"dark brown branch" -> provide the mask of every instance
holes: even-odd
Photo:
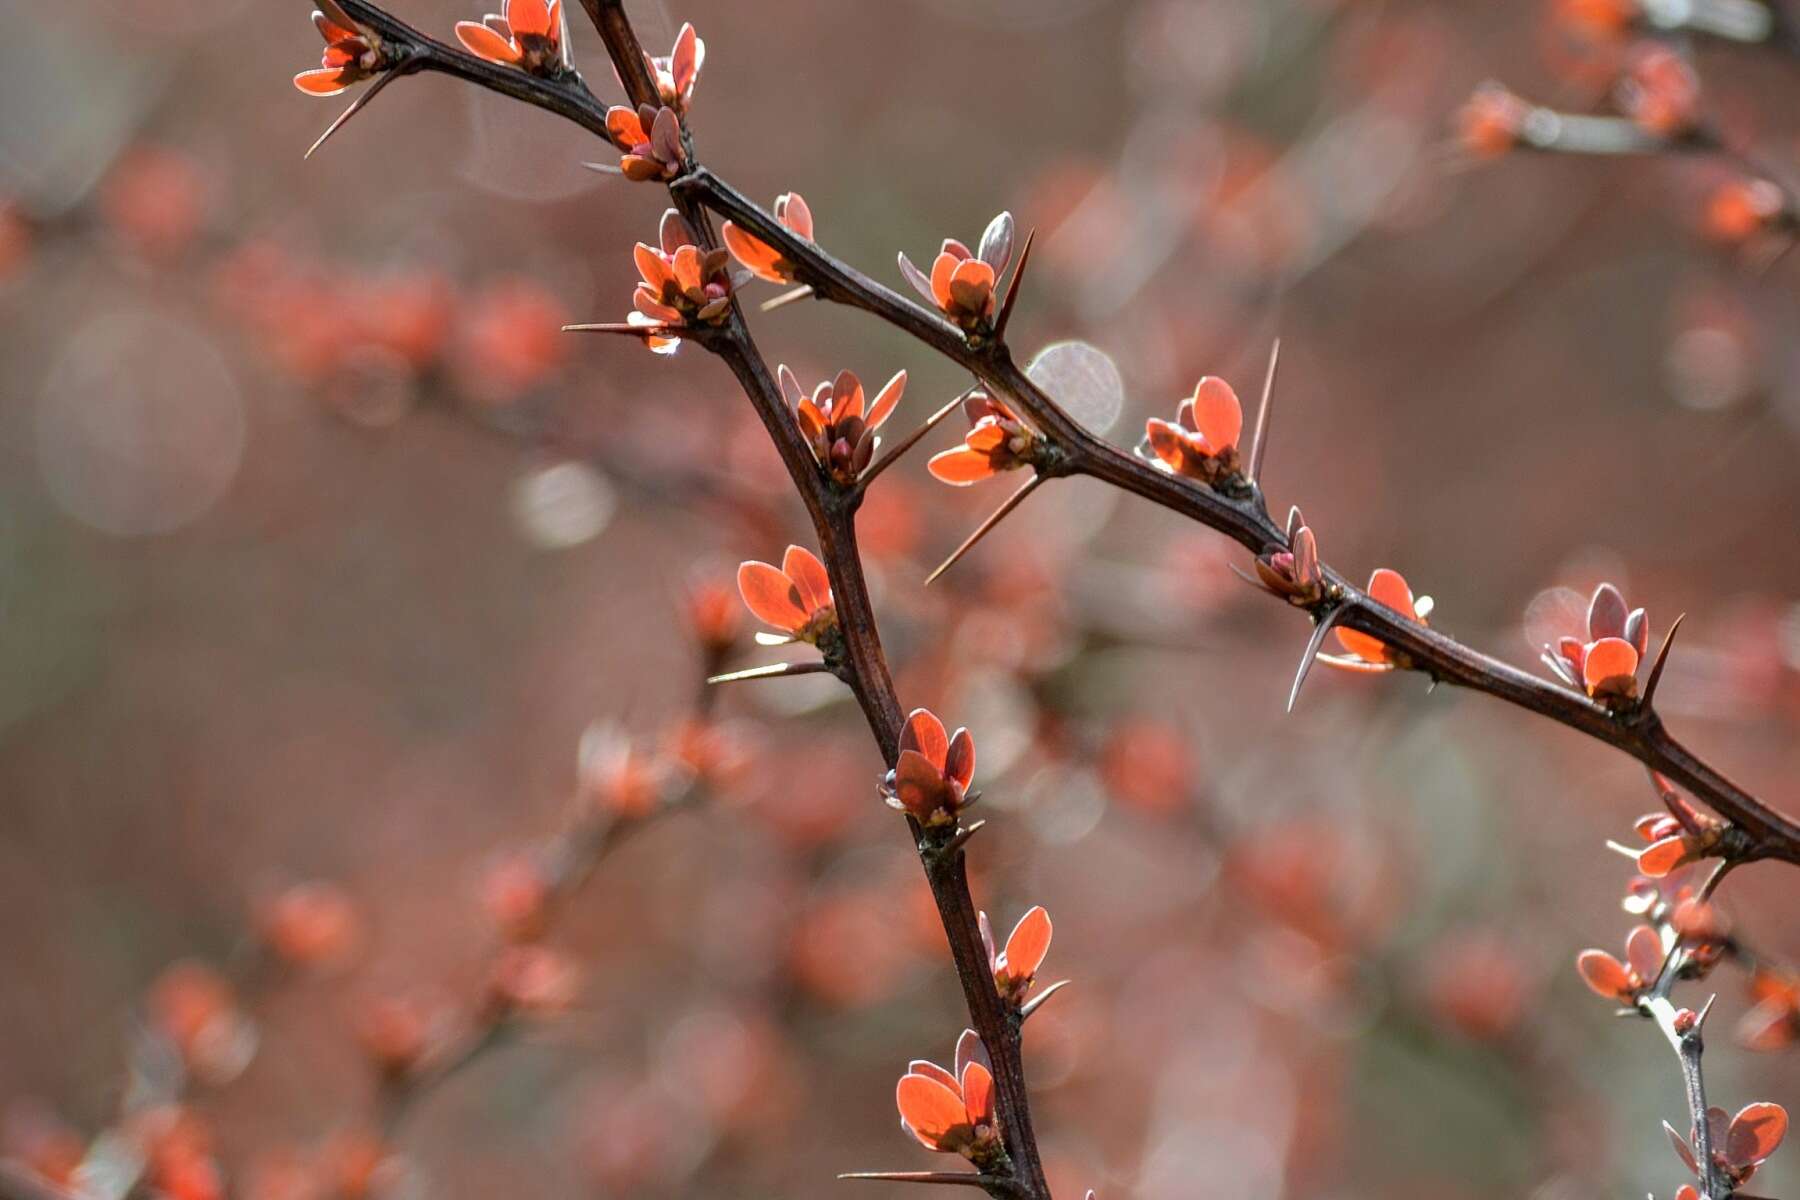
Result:
[[[735,310],[722,335],[708,343],[733,371],[772,435],[813,519],[848,657],[841,674],[860,704],[885,761],[891,767],[897,760],[903,714],[884,656],[856,542],[853,507],[825,479],[789,415],[775,383]],[[1032,1200],[1050,1200],[1032,1126],[1017,1021],[998,995],[980,935],[977,910],[970,893],[962,847],[940,849],[929,842],[923,829],[909,817],[908,822],[950,945],[974,1030],[981,1036],[993,1064],[1001,1126],[1008,1154],[1016,1170],[1017,1193]]]
[[[660,105],[657,88],[649,70],[642,47],[624,10],[622,0],[582,0],[582,4],[603,40],[632,106],[647,104]]]
[[[1208,526],[1259,555],[1287,546],[1255,486],[1233,496],[1180,479],[1105,442],[1075,422],[1014,363],[1003,337],[967,337],[953,325],[796,236],[712,172],[694,164],[669,187],[678,208],[706,249],[718,246],[707,210],[731,218],[795,264],[795,278],[820,298],[869,311],[969,371],[1008,400],[1036,427],[1049,448],[1037,464],[1040,477],[1086,474]],[[1648,705],[1615,713],[1579,694],[1495,660],[1378,605],[1338,574],[1328,571],[1326,595],[1310,612],[1319,625],[1341,624],[1379,638],[1434,681],[1447,681],[1487,693],[1614,746],[1674,780],[1740,828],[1752,847],[1742,858],[1773,857],[1800,864],[1800,825],[1749,795],[1672,739]],[[734,300],[724,323],[698,340],[730,368],[763,421],[810,515],[831,582],[844,650],[832,667],[850,687],[889,766],[896,761],[902,711],[882,648],[857,546],[854,519],[862,491],[837,489],[823,474],[794,422]],[[993,1061],[1003,1136],[1014,1174],[986,1176],[978,1185],[1039,1200],[1049,1200],[1035,1139],[1020,1052],[1020,1017],[997,995],[969,889],[962,842],[938,843],[908,820],[948,938],[972,1021]],[[341,0],[352,18],[381,34],[397,73],[437,70],[566,117],[604,138],[605,110],[573,70],[550,80],[492,64],[430,38],[363,0]],[[583,0],[633,104],[658,102],[655,81],[620,0]],[[1698,1037],[1694,1042],[1693,1093],[1698,1094]],[[691,164],[691,131],[682,129]],[[1704,1130],[1703,1094],[1696,1122]],[[1019,285],[1015,274],[1008,315]]]
[[[782,252],[819,297],[870,312],[970,371],[1013,403],[1058,450],[1061,460],[1053,473],[1089,475],[1219,531],[1257,555],[1286,547],[1284,532],[1270,519],[1258,492],[1239,499],[1184,480],[1109,445],[1083,428],[1023,373],[1003,343],[973,343],[948,322],[791,233],[740,192],[704,168],[698,168],[672,186],[674,193],[696,198]],[[1336,610],[1337,623],[1371,635],[1404,652],[1415,668],[1438,680],[1481,691],[1609,744],[1668,776],[1745,832],[1754,845],[1750,858],[1777,858],[1800,865],[1800,823],[1762,803],[1673,739],[1655,713],[1642,708],[1615,713],[1585,696],[1481,653],[1427,627],[1401,618],[1374,602],[1341,575],[1327,571],[1331,594],[1314,614],[1319,619]]]
[[[858,701],[888,767],[897,763],[903,714],[882,646],[857,544],[854,518],[862,493],[837,489],[819,468],[743,318],[735,295],[726,319],[702,344],[726,363],[757,412],[806,507],[819,541],[820,557],[828,572],[845,655],[837,670]],[[1051,1200],[1032,1126],[1017,1017],[998,995],[981,935],[960,846],[949,853],[932,845],[923,829],[909,817],[908,822],[949,942],[974,1029],[981,1036],[993,1065],[1003,1139],[1014,1171],[1011,1182],[1026,1200]],[[641,49],[618,0],[582,0],[634,102],[654,94]],[[700,194],[671,185],[670,196],[706,249],[719,244]]]
[[[606,106],[594,97],[578,72],[570,71],[553,80],[535,76],[516,68],[495,64],[429,36],[366,0],[340,0],[341,8],[358,23],[379,33],[396,75],[430,71],[446,74],[563,117],[603,138],[607,137],[605,122]]]

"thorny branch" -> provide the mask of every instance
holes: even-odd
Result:
[[[726,217],[781,253],[816,298],[868,311],[963,368],[1028,418],[1047,446],[1034,465],[1045,480],[1077,475],[1094,478],[1211,528],[1258,555],[1289,548],[1255,481],[1235,495],[1188,482],[1109,444],[1081,426],[1017,366],[1003,336],[970,335],[797,235],[695,159],[686,126],[682,128],[687,161],[668,187],[676,207],[708,251],[718,245],[708,214]],[[1324,594],[1307,609],[1315,624],[1328,621],[1379,638],[1429,678],[1483,692],[1615,747],[1675,781],[1735,826],[1734,862],[1773,858],[1800,865],[1800,823],[1763,803],[1676,741],[1650,705],[1613,709],[1470,648],[1389,609],[1328,569]],[[723,360],[756,408],[812,520],[830,581],[843,643],[830,668],[850,687],[888,764],[896,762],[903,714],[883,651],[856,541],[855,517],[862,490],[840,490],[823,474],[791,416],[733,295],[722,323],[681,332]],[[1021,1056],[1020,1015],[1003,1004],[994,985],[967,880],[963,837],[944,840],[907,818],[951,948],[972,1021],[993,1060],[1003,1136],[1013,1174],[991,1177],[983,1184],[995,1194],[1049,1199],[1032,1125]],[[548,79],[495,65],[425,35],[364,0],[339,0],[345,12],[383,37],[393,73],[442,72],[555,113],[604,138],[606,109],[572,68]],[[633,105],[656,102],[656,87],[621,0],[582,0]],[[1702,1155],[1708,1151],[1698,1029],[1676,1031],[1674,1007],[1659,994],[1645,1001],[1681,1056]],[[1707,1179],[1708,1200],[1724,1195]]]
[[[1084,475],[1106,482],[1225,534],[1255,554],[1287,548],[1284,531],[1271,519],[1259,488],[1243,500],[1188,482],[1114,447],[1084,429],[1018,367],[1004,343],[975,344],[947,322],[792,233],[730,185],[702,166],[674,184],[675,193],[702,196],[709,207],[744,227],[798,265],[798,279],[812,287],[819,298],[859,308],[883,319],[969,370],[1014,404],[1058,450],[1055,465],[1043,468],[1046,475]],[[1612,745],[1678,782],[1741,829],[1753,840],[1744,858],[1777,858],[1800,864],[1800,823],[1761,802],[1674,740],[1652,708],[1616,713],[1580,694],[1481,653],[1423,625],[1403,619],[1328,569],[1332,592],[1311,614],[1369,634],[1404,652],[1415,667],[1433,679],[1481,691]]]
[[[891,680],[857,546],[854,519],[860,495],[839,493],[821,473],[806,442],[791,419],[779,387],[755,343],[735,297],[727,321],[700,340],[727,364],[757,410],[811,516],[830,583],[846,651],[838,673],[856,696],[887,765],[896,763],[904,711]],[[1015,1176],[996,1189],[1042,1200],[1050,1196],[1037,1149],[1023,1067],[1019,1018],[1001,1002],[990,970],[960,846],[948,852],[908,819],[955,961],[972,1022],[992,1058],[1004,1141]],[[638,42],[618,0],[583,0],[633,103],[650,103],[657,96]],[[699,198],[671,189],[677,208],[708,250],[719,244]]]

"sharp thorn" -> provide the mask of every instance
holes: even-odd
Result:
[[[939,423],[960,406],[978,387],[971,387],[932,414],[923,424],[898,443],[865,471],[858,481],[858,487],[865,487],[907,452]]]
[[[1262,474],[1262,466],[1267,444],[1268,426],[1271,415],[1272,397],[1279,362],[1281,342],[1278,336],[1273,343],[1259,407],[1250,460],[1249,478],[1260,485]]]
[[[1634,861],[1638,858],[1639,851],[1616,841],[1608,839],[1604,844],[1610,850]]]
[[[1700,836],[1705,832],[1701,821],[1693,808],[1668,781],[1653,768],[1646,768],[1653,788],[1662,804],[1688,834]]]
[[[1013,272],[1008,291],[1003,301],[995,327],[993,337],[996,342],[1003,340],[1021,289],[1021,284],[1026,271],[1035,237],[1035,228],[1028,233],[1023,246],[1017,268]]]
[[[360,27],[343,9],[335,0],[319,0],[317,6],[332,23],[345,30],[356,30]]]
[[[1036,1011],[1052,996],[1069,984],[1070,980],[1063,980],[1050,985],[1039,992],[1020,1008],[1020,1021],[1026,1020]]]
[[[1708,999],[1697,1015],[1694,1028],[1697,1032],[1702,1029],[1717,999],[1717,994],[1713,993]]]
[[[897,1172],[860,1172],[840,1174],[837,1178],[841,1180],[862,1180],[925,1184],[957,1185],[984,1188],[998,1188],[1015,1194],[1018,1190],[1017,1182],[1007,1177],[965,1172],[901,1171]]]
[[[308,149],[303,156],[303,160],[307,160],[335,134],[348,123],[350,119],[370,103],[381,91],[389,83],[400,74],[397,70],[390,69],[379,77],[370,87],[353,101],[326,129]]]
[[[1640,703],[1640,707],[1647,709],[1652,705],[1672,644],[1686,614],[1682,613],[1672,623],[1664,638],[1645,686],[1643,697]]]
[[[1389,673],[1397,669],[1392,663],[1372,663],[1350,656],[1322,653],[1316,655],[1317,660],[1325,662],[1341,669],[1370,674],[1379,673]]]
[[[617,322],[568,324],[562,327],[562,332],[593,332],[637,337],[641,339],[653,336],[681,337],[690,335],[691,331],[683,327],[664,325],[643,326]]]
[[[1259,580],[1233,563],[1227,563],[1228,568],[1238,577],[1260,591],[1268,590]]]
[[[1334,627],[1342,610],[1342,605],[1333,608],[1316,624],[1300,663],[1288,697],[1286,711],[1291,713],[1301,689],[1317,656],[1326,634]]]
[[[939,852],[941,856],[948,858],[963,850],[975,834],[987,823],[984,819],[964,828],[959,829],[951,840],[944,845],[943,849]]]
[[[930,585],[970,550],[1008,515],[1021,504],[1032,491],[1043,482],[1045,476],[1035,475],[1016,491],[992,514],[938,567],[925,579],[925,586]]]
[[[705,681],[709,684],[717,684],[827,672],[829,668],[822,660],[792,663],[781,663],[737,671],[710,677]]]
[[[584,161],[579,164],[584,168],[597,173],[618,176],[623,176],[623,170],[615,164],[610,164]]]
[[[803,285],[790,291],[766,301],[760,307],[760,311],[767,313],[775,311],[788,305],[810,297],[815,293],[812,285]]]

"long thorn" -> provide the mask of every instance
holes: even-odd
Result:
[[[1705,833],[1702,823],[1695,811],[1671,784],[1653,768],[1646,768],[1653,788],[1666,809],[1678,822],[1686,833],[1698,837]]]
[[[1268,426],[1271,414],[1272,395],[1280,356],[1281,341],[1278,336],[1273,343],[1258,412],[1250,459],[1249,477],[1260,485],[1263,459],[1267,444]]]
[[[762,303],[759,310],[765,313],[772,312],[788,305],[810,297],[815,293],[812,285],[803,285]]]
[[[858,486],[864,488],[901,457],[938,424],[961,405],[978,387],[971,387],[934,413],[918,428],[897,444],[866,470],[858,480]]]
[[[586,169],[597,173],[615,176],[623,176],[622,168],[616,165],[589,161],[584,161],[579,164]]]
[[[379,77],[368,89],[359,96],[337,117],[308,149],[303,156],[303,160],[308,159],[319,149],[354,116],[371,102],[400,72],[394,69],[390,69]]]
[[[708,685],[771,678],[812,674],[828,672],[830,668],[821,660],[792,663],[780,663],[713,676],[707,679]]]
[[[1070,980],[1062,980],[1045,988],[1020,1008],[1020,1020],[1023,1021],[1028,1018],[1044,1004],[1048,999],[1070,983]]]
[[[569,324],[562,327],[562,332],[593,332],[646,338],[654,336],[663,337],[678,337],[687,336],[692,332],[684,326],[659,325],[643,326],[622,322],[588,323]]]
[[[970,550],[1002,520],[1021,504],[1028,495],[1045,480],[1045,476],[1035,475],[1016,491],[992,514],[937,568],[925,579],[925,585],[930,585]]]
[[[1020,1189],[1016,1181],[1004,1176],[985,1175],[974,1172],[951,1172],[906,1171],[902,1172],[861,1172],[840,1174],[837,1178],[841,1180],[865,1180],[925,1184],[959,1185],[985,1188],[996,1187],[1009,1192],[1017,1193]]]
[[[961,851],[978,831],[985,826],[987,821],[983,820],[958,830],[952,839],[944,845],[943,849],[939,852],[941,857],[948,858]]]
[[[1235,564],[1228,562],[1227,566],[1230,571],[1243,581],[1265,595],[1281,595],[1273,590],[1267,584],[1258,577],[1246,572]]]
[[[1640,706],[1647,709],[1651,706],[1665,666],[1671,646],[1686,614],[1682,613],[1672,623],[1659,650],[1646,684]]]
[[[1286,711],[1291,713],[1302,686],[1308,675],[1326,635],[1336,625],[1343,606],[1333,608],[1316,624],[1300,663],[1288,697]]]
[[[1020,286],[1028,264],[1035,236],[1035,228],[1028,233],[1022,249],[1018,265],[1013,274],[1008,291],[1003,301],[995,327],[993,337],[996,342],[1003,340],[1021,289]]]

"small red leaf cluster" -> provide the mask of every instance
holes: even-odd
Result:
[[[1325,587],[1323,568],[1319,558],[1315,536],[1297,506],[1291,508],[1285,531],[1287,549],[1273,549],[1258,556],[1254,562],[1258,580],[1266,590],[1298,607],[1312,607],[1323,598]]]
[[[344,965],[357,948],[363,932],[361,918],[348,894],[337,884],[314,880],[287,887],[265,901],[256,915],[259,932],[265,946],[281,961],[292,966],[309,969],[328,969]]]
[[[935,478],[954,486],[967,486],[998,474],[1033,464],[1040,439],[1005,403],[979,390],[965,399],[962,406],[971,427],[965,436],[963,445],[937,454],[928,463],[928,469]]]
[[[1555,21],[1562,29],[1588,42],[1602,44],[1614,41],[1629,34],[1642,15],[1641,0],[1557,0],[1552,10]]]
[[[1577,957],[1577,968],[1583,980],[1596,994],[1624,1005],[1635,1006],[1639,995],[1654,982],[1661,971],[1665,955],[1662,938],[1652,925],[1642,924],[1632,930],[1625,943],[1625,957],[1623,961],[1600,949],[1586,949]]]
[[[974,1030],[965,1030],[957,1044],[952,1070],[925,1060],[914,1060],[896,1086],[896,1100],[903,1129],[930,1151],[960,1154],[979,1167],[992,1166],[1004,1153],[996,1116],[995,1087],[985,1048]]]
[[[990,923],[985,912],[979,913],[979,927],[997,989],[1003,1001],[1016,1008],[1021,1006],[1034,983],[1037,972],[1047,954],[1053,930],[1047,911],[1040,905],[1027,912],[1014,927],[1003,948],[997,949]]]
[[[798,641],[816,645],[826,631],[836,629],[836,619],[828,573],[818,558],[800,546],[789,546],[780,567],[757,561],[747,561],[739,566],[738,586],[745,605],[756,617],[785,635],[779,641]]]
[[[1649,44],[1640,48],[1633,56],[1628,69],[1618,85],[1617,98],[1621,110],[1646,132],[1659,138],[1673,140],[1693,132],[1700,117],[1700,83],[1695,71],[1682,55],[1665,45]]]
[[[1727,827],[1723,821],[1700,810],[1680,796],[1666,779],[1653,773],[1652,779],[1666,806],[1665,811],[1647,814],[1634,822],[1634,830],[1647,845],[1637,856],[1637,868],[1645,876],[1653,879],[1665,877],[1678,868],[1717,852],[1719,842]]]
[[[623,729],[608,723],[596,723],[585,730],[578,746],[578,802],[582,809],[616,819],[636,820],[648,816],[664,803],[671,783],[668,762],[637,744]]]
[[[1212,485],[1239,474],[1238,444],[1243,424],[1242,407],[1234,390],[1223,380],[1209,375],[1199,381],[1192,396],[1181,401],[1175,423],[1152,417],[1147,422],[1147,439],[1159,462],[1171,472]]]
[[[945,239],[928,275],[915,266],[903,251],[898,256],[902,273],[924,299],[965,332],[983,332],[991,328],[997,310],[997,285],[1011,261],[1015,228],[1010,212],[1001,212],[990,223],[974,252],[955,238]]]
[[[1489,159],[1503,155],[1517,146],[1534,107],[1501,84],[1489,82],[1479,86],[1459,110],[1456,121],[1458,143],[1466,154],[1479,159]]]
[[[1320,655],[1319,660],[1339,669],[1367,672],[1389,671],[1405,664],[1405,656],[1371,635],[1345,628],[1338,628],[1333,632],[1346,653],[1342,655]],[[1366,591],[1371,598],[1391,609],[1403,618],[1424,625],[1432,605],[1429,597],[1414,598],[1411,588],[1398,572],[1387,568],[1378,568],[1372,575]]]
[[[622,154],[619,167],[625,177],[634,181],[671,180],[686,165],[686,154],[682,142],[679,119],[672,108],[644,104],[634,110],[627,106],[614,106],[607,111],[606,126],[609,138]]]
[[[534,943],[517,943],[507,946],[497,955],[489,970],[483,1018],[490,1022],[523,1018],[545,1019],[562,1015],[568,1011],[579,993],[580,973],[574,962],[560,951]]]
[[[380,72],[387,65],[379,35],[358,25],[332,0],[319,0],[320,7],[313,15],[313,21],[326,44],[320,68],[299,73],[294,78],[295,87],[308,94],[323,97],[337,95],[347,88]]]
[[[455,25],[456,37],[470,53],[496,64],[516,67],[528,73],[545,77],[555,77],[566,69],[563,40],[562,0],[505,0],[501,14],[485,15],[480,22],[462,21]]]
[[[903,395],[907,379],[906,370],[898,372],[869,403],[860,380],[851,370],[841,371],[834,380],[819,383],[808,398],[794,373],[784,365],[778,368],[779,386],[820,466],[840,485],[849,486],[867,468],[880,441],[876,431],[889,419]]]
[[[1644,608],[1629,610],[1620,590],[1610,583],[1600,583],[1591,598],[1586,621],[1586,638],[1563,636],[1554,648],[1545,645],[1541,659],[1566,683],[1603,702],[1618,705],[1634,700],[1637,694],[1637,670],[1648,647],[1649,630]]]
[[[721,226],[723,240],[738,262],[757,277],[773,283],[790,283],[794,281],[794,265],[775,249],[728,220]],[[777,221],[796,235],[809,241],[814,237],[813,213],[800,193],[790,192],[777,197],[772,211]]]
[[[176,1051],[188,1071],[210,1084],[229,1082],[241,1072],[253,1056],[257,1037],[255,1027],[241,1006],[235,987],[214,968],[191,959],[170,965],[151,985],[146,1002],[148,1024]]]
[[[1745,1106],[1733,1117],[1722,1108],[1709,1107],[1706,1118],[1714,1168],[1719,1171],[1733,1190],[1750,1181],[1759,1166],[1778,1149],[1788,1130],[1789,1120],[1787,1112],[1780,1104],[1757,1102]],[[1700,1165],[1689,1143],[1665,1122],[1664,1127],[1677,1154],[1695,1176],[1701,1176]],[[1690,1130],[1691,1139],[1696,1131]]]
[[[729,253],[722,249],[703,252],[691,227],[675,209],[666,210],[659,228],[659,247],[640,242],[634,248],[634,260],[642,279],[633,295],[634,311],[628,315],[628,323],[646,330],[669,330],[699,324],[717,324],[727,316],[734,282],[728,271]],[[646,343],[657,353],[672,353],[679,346],[679,337],[646,335]]]
[[[1702,223],[1707,234],[1721,242],[1733,245],[1745,243],[1765,232],[1785,228],[1791,231],[1800,221],[1800,215],[1790,206],[1786,194],[1776,184],[1764,179],[1742,178],[1728,180],[1715,187],[1707,197]]]
[[[975,799],[968,794],[975,762],[974,740],[966,728],[958,728],[953,736],[948,734],[942,721],[927,709],[919,708],[910,713],[901,732],[899,757],[895,767],[887,773],[880,790],[889,806],[905,812],[928,828],[954,827],[962,810]]]
[[[704,47],[691,24],[685,24],[679,34],[671,57],[664,59],[645,58],[659,91],[660,104],[619,105],[609,108],[606,115],[607,136],[621,153],[619,172],[635,182],[673,179],[687,165],[687,151],[683,140],[682,115],[686,112],[704,55]]]
[[[661,104],[684,116],[690,107],[695,87],[705,60],[705,44],[691,23],[684,23],[668,56],[645,56],[646,64],[658,90]]]
[[[1737,1031],[1739,1039],[1749,1049],[1768,1051],[1783,1049],[1800,1041],[1800,975],[1759,964],[1751,974],[1749,990],[1755,1005],[1743,1016]]]

